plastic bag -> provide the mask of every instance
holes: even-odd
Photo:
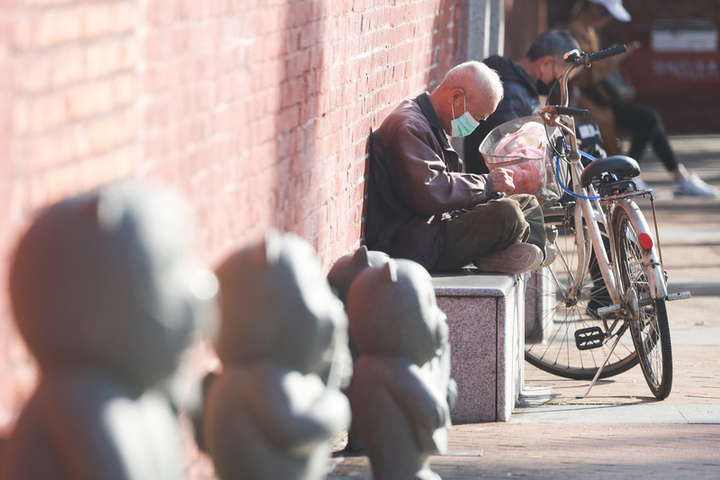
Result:
[[[513,172],[513,182],[516,188],[509,194],[526,193],[541,196],[546,179],[546,169],[544,168],[545,146],[543,141],[545,134],[543,125],[532,122],[524,125],[516,132],[505,136],[497,144],[492,155],[498,163],[487,163],[490,169],[501,167],[509,169]]]

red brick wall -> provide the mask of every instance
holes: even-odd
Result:
[[[235,248],[259,237],[270,227],[298,233],[314,245],[324,266],[359,245],[366,135],[404,97],[432,88],[454,63],[459,0],[305,0],[277,0],[258,2],[239,0],[154,0],[146,3],[130,0],[0,0],[0,156],[0,288],[0,427],[22,400],[26,368],[20,343],[12,334],[5,284],[9,254],[18,234],[38,207],[114,179],[135,176],[177,186],[190,198],[196,218],[198,251],[204,261],[213,266]]]

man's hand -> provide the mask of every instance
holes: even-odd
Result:
[[[504,193],[510,193],[515,187],[512,177],[513,177],[513,171],[505,168],[496,168],[489,173],[489,177],[493,180],[493,192]]]

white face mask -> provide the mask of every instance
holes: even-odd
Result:
[[[455,120],[454,106],[451,103],[451,109],[453,117],[451,121],[451,137],[464,137],[470,135],[477,127],[480,123],[466,110],[465,96],[463,98],[465,113]]]

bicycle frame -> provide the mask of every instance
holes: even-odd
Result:
[[[615,264],[616,246],[614,242],[615,237],[612,224],[607,219],[612,218],[615,208],[623,208],[627,213],[636,231],[651,234],[644,217],[635,204],[628,199],[637,195],[653,195],[650,191],[626,193],[617,196],[601,198],[591,183],[586,189],[581,184],[580,178],[583,168],[575,131],[575,122],[572,116],[563,116],[564,123],[557,122],[555,116],[549,118],[541,113],[541,117],[550,125],[559,127],[568,134],[569,159],[576,205],[580,207],[580,212],[576,207],[574,216],[576,237],[580,259],[578,263],[578,270],[569,294],[569,300],[573,300],[580,287],[582,275],[589,266],[589,252],[580,246],[585,246],[582,224],[583,220],[588,227],[591,242],[609,295],[616,306],[626,301],[625,292],[618,292],[618,288],[621,284]],[[642,251],[646,265],[651,266],[648,270],[652,299],[666,299],[667,293],[664,274],[658,250],[653,241],[653,248]],[[570,73],[577,66],[571,62],[561,76],[561,107],[568,107],[567,85]],[[597,227],[598,222],[604,226],[610,240],[610,259],[603,244],[600,231]],[[601,202],[606,203],[606,209],[602,208]]]
[[[576,206],[580,206],[579,211],[576,207],[574,212],[575,232],[579,258],[577,272],[568,296],[572,302],[581,286],[581,280],[585,271],[589,266],[590,255],[584,247],[586,243],[582,237],[584,231],[582,227],[583,218],[588,226],[592,247],[596,253],[602,275],[613,303],[619,303],[616,286],[617,279],[613,265],[607,254],[602,242],[601,235],[598,229],[590,226],[599,223],[603,224],[608,233],[611,229],[608,219],[599,202],[597,193],[591,184],[587,189],[582,187],[580,177],[583,168],[575,134],[574,118],[567,117],[567,126],[558,123],[554,125],[559,126],[569,134],[570,152],[569,156],[573,189],[576,196]],[[614,251],[613,244],[610,252]],[[570,70],[566,70],[565,77]]]
[[[656,399],[665,399],[672,389],[672,348],[666,302],[691,297],[689,292],[667,294],[667,275],[663,268],[654,198],[651,190],[638,190],[634,179],[640,172],[637,161],[621,155],[604,158],[594,158],[579,150],[575,127],[576,117],[587,116],[588,111],[568,107],[568,80],[573,69],[625,52],[624,45],[590,54],[573,51],[564,56],[568,65],[560,77],[561,100],[559,105],[548,105],[539,112],[540,121],[545,124],[549,154],[556,157],[553,167],[557,181],[547,184],[554,194],[543,205],[546,230],[552,231],[554,262],[539,272],[532,284],[532,308],[526,321],[525,359],[531,364],[551,374],[570,379],[592,380],[583,397],[587,396],[598,379],[620,374],[639,364],[647,383]],[[530,117],[499,126],[486,138],[493,142],[537,118]],[[653,234],[635,200],[636,195],[649,198],[654,222]],[[565,194],[553,190],[559,186]]]

